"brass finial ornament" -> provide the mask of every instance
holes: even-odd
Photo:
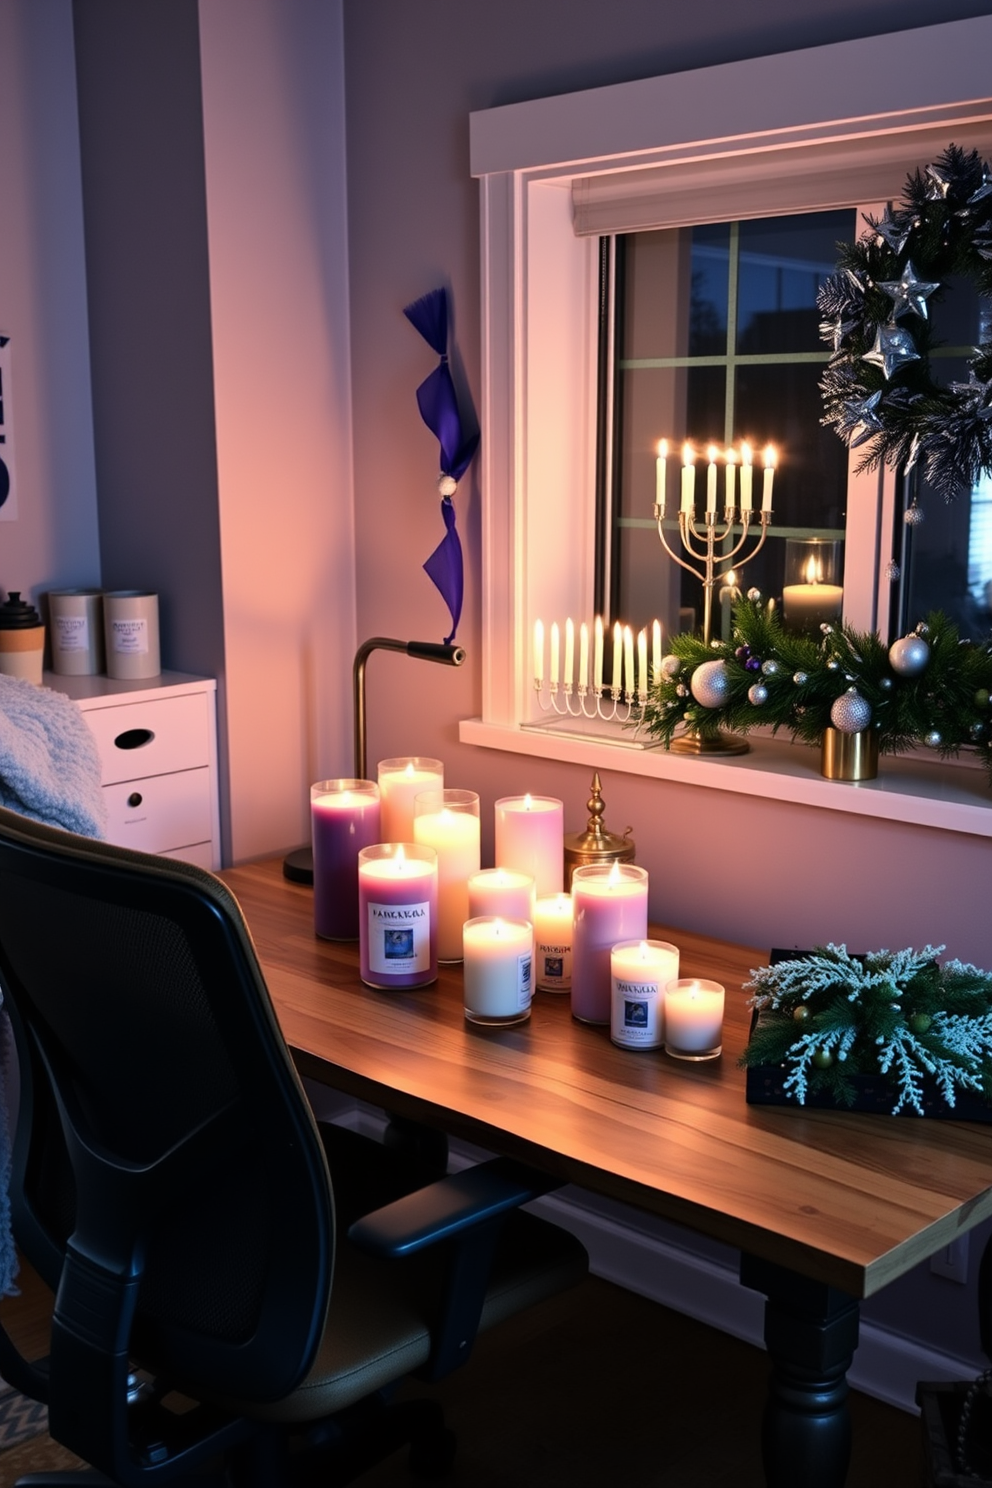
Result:
[[[593,864],[608,864],[614,861],[625,863],[633,862],[635,857],[635,844],[631,835],[633,828],[628,826],[622,836],[609,832],[603,819],[606,810],[598,770],[592,777],[591,794],[586,806],[589,815],[586,831],[566,834],[564,840],[565,890],[570,890],[574,869],[580,865]]]

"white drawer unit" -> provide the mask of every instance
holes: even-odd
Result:
[[[45,684],[70,696],[81,709],[98,745],[108,817],[108,840],[115,844],[187,860],[215,870],[221,866],[216,753],[215,681],[164,671],[159,677],[125,682],[105,677],[68,677],[46,672]]]

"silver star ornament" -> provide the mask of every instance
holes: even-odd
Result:
[[[893,214],[892,203],[888,202],[881,219],[877,221],[870,217],[866,218],[880,241],[884,243],[897,255],[901,253],[912,231],[912,224],[901,217],[897,217]]]
[[[952,181],[951,174],[944,172],[936,163],[930,163],[925,170],[927,181],[926,195],[929,200],[943,200],[947,197]]]
[[[838,425],[838,432],[847,439],[852,448],[858,447],[883,428],[882,422],[876,412],[882,393],[877,390],[863,399],[848,399],[843,404],[843,416]]]
[[[878,287],[893,300],[892,318],[908,313],[914,314],[924,319],[928,319],[927,299],[941,287],[940,283],[929,282],[919,279],[911,260],[907,260],[899,280],[893,281],[879,281]]]
[[[968,197],[968,204],[972,205],[992,195],[992,170],[987,162],[982,163],[982,178],[981,185]]]
[[[880,367],[886,379],[890,379],[895,371],[910,362],[921,359],[909,332],[892,324],[878,327],[872,348],[864,354],[864,361]]]

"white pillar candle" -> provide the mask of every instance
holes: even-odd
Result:
[[[638,695],[641,702],[646,698],[648,689],[647,642],[647,631],[645,627],[639,631],[637,640],[638,650]]]
[[[707,478],[706,513],[715,513],[717,508],[717,470],[716,463],[717,451],[715,446],[710,445],[707,452],[708,460]]]
[[[650,940],[627,940],[614,945],[611,951],[612,1000],[611,1019],[611,1039],[622,1047],[646,1049],[660,1047],[664,1041],[664,998],[666,985],[679,976],[679,951],[672,943]]]
[[[741,511],[751,512],[753,503],[753,478],[752,455],[751,447],[747,442],[743,442],[741,448],[741,479],[740,483],[741,503]]]
[[[574,624],[571,618],[567,618],[565,626],[565,643],[563,680],[567,688],[571,688],[574,680],[574,651],[575,635]]]
[[[723,986],[713,981],[697,979],[675,979],[666,986],[664,1006],[664,1032],[666,1052],[675,1057],[697,1061],[717,1057],[722,1051],[722,1028],[725,995]]]
[[[602,692],[603,682],[603,668],[604,634],[602,617],[596,616],[594,624],[594,688],[597,693]]]
[[[648,876],[646,870],[632,864],[614,862],[610,864],[582,864],[574,870],[572,880],[573,920],[573,953],[571,1003],[572,1015],[583,1022],[610,1025],[611,986],[610,949],[621,940],[647,938]]]
[[[772,498],[773,484],[776,460],[776,454],[774,448],[770,445],[764,450],[764,474],[762,504],[762,511],[768,513],[772,511]]]
[[[462,954],[462,928],[469,916],[468,881],[480,869],[480,830],[478,794],[472,791],[449,789],[421,793],[416,797],[413,840],[433,848],[437,854],[438,870],[438,908],[437,951],[439,961],[450,963],[460,961]]]
[[[533,930],[531,922],[484,917],[467,920],[463,933],[463,988],[465,1016],[471,1022],[500,1026],[521,1022],[530,1016],[533,962]]]
[[[544,632],[543,622],[539,618],[534,624],[533,653],[533,666],[535,683],[539,685],[543,682]]]
[[[580,627],[580,641],[578,687],[588,687],[589,639],[588,626],[584,621]]]
[[[559,662],[560,636],[558,623],[554,622],[551,627],[550,638],[550,653],[549,680],[553,686],[559,682]]]
[[[655,682],[659,680],[661,674],[662,652],[662,632],[660,623],[656,618],[652,625],[652,671]]]
[[[563,803],[554,798],[527,795],[522,797],[503,797],[495,803],[495,866],[510,869],[533,876],[537,896],[560,892],[563,888],[564,854]]]
[[[732,447],[726,450],[726,469],[725,506],[728,511],[732,511],[735,505],[736,454]]]
[[[553,991],[569,991],[571,984],[572,931],[572,901],[570,895],[563,893],[538,899],[533,912],[535,940],[535,985],[538,990]]]
[[[634,670],[634,641],[632,629],[628,624],[623,630],[624,654],[624,687],[628,696],[628,700],[634,696],[636,689],[636,682]]]
[[[379,761],[377,768],[381,810],[381,841],[389,843],[412,842],[414,838],[413,829],[415,795],[429,789],[440,790],[444,785],[444,766],[441,761],[423,757],[401,757]]]
[[[667,473],[666,464],[668,449],[667,440],[659,440],[656,462],[656,483],[655,502],[659,519],[664,516],[666,503],[666,479]]]
[[[623,644],[622,629],[619,621],[615,621],[613,629],[613,654],[611,688],[614,693],[618,693],[622,686],[622,650]]]
[[[686,443],[683,448],[683,462],[681,488],[681,512],[691,514],[694,510],[694,491],[695,477],[694,452],[690,444]]]
[[[360,970],[361,980],[374,987],[397,990],[425,985],[437,980],[436,928],[437,894],[437,858],[433,848],[412,843],[404,844],[376,844],[360,850],[358,861]]]
[[[493,868],[480,871],[472,875],[468,882],[468,918],[487,917],[533,920],[535,911],[535,887],[533,875],[504,868]]]

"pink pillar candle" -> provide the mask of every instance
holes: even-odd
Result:
[[[716,1058],[722,1051],[722,1029],[725,995],[723,986],[713,981],[698,979],[675,979],[668,983],[665,994],[665,1051],[673,1057],[696,1061]]]
[[[534,880],[532,875],[503,868],[480,870],[470,878],[468,884],[468,917],[495,916],[512,919],[533,920],[535,899]]]
[[[373,782],[354,779],[331,779],[311,786],[311,824],[314,884],[314,925],[317,936],[338,940],[359,939],[358,858],[360,850],[380,841],[380,807],[378,786]]]
[[[414,840],[434,848],[438,858],[438,929],[437,948],[439,961],[450,963],[462,960],[462,932],[465,921],[469,918],[468,880],[480,867],[480,827],[478,794],[467,790],[448,789],[419,793],[415,799]]]
[[[667,984],[679,975],[679,950],[670,943],[651,940],[630,940],[615,945],[611,952],[612,998],[611,1037],[614,1043],[627,1048],[652,1049],[660,1047],[664,1041],[664,998]]]
[[[478,916],[466,922],[463,935],[464,970],[463,977],[465,1017],[470,1022],[499,1026],[522,1022],[530,1016],[532,988],[533,950],[533,929],[530,921]]]
[[[444,785],[444,767],[442,761],[424,757],[400,757],[382,760],[378,763],[377,771],[381,802],[381,841],[389,843],[409,842],[414,840],[413,828],[415,796],[430,789],[441,790]]]
[[[611,1021],[611,948],[621,941],[647,938],[648,873],[634,864],[615,862],[611,865],[599,864],[581,865],[574,870],[572,881],[573,917],[573,938],[571,1008],[574,1017],[585,1022],[609,1025]]]
[[[433,848],[417,843],[378,844],[361,849],[358,866],[360,946],[360,976],[368,985],[389,990],[424,986],[437,980],[437,854]]]
[[[557,992],[570,991],[572,968],[572,902],[570,894],[561,894],[538,898],[534,912],[535,950],[535,985],[538,990]]]
[[[562,892],[564,877],[564,851],[563,802],[553,798],[528,795],[502,798],[495,803],[495,866],[530,874],[534,877],[537,897]]]

